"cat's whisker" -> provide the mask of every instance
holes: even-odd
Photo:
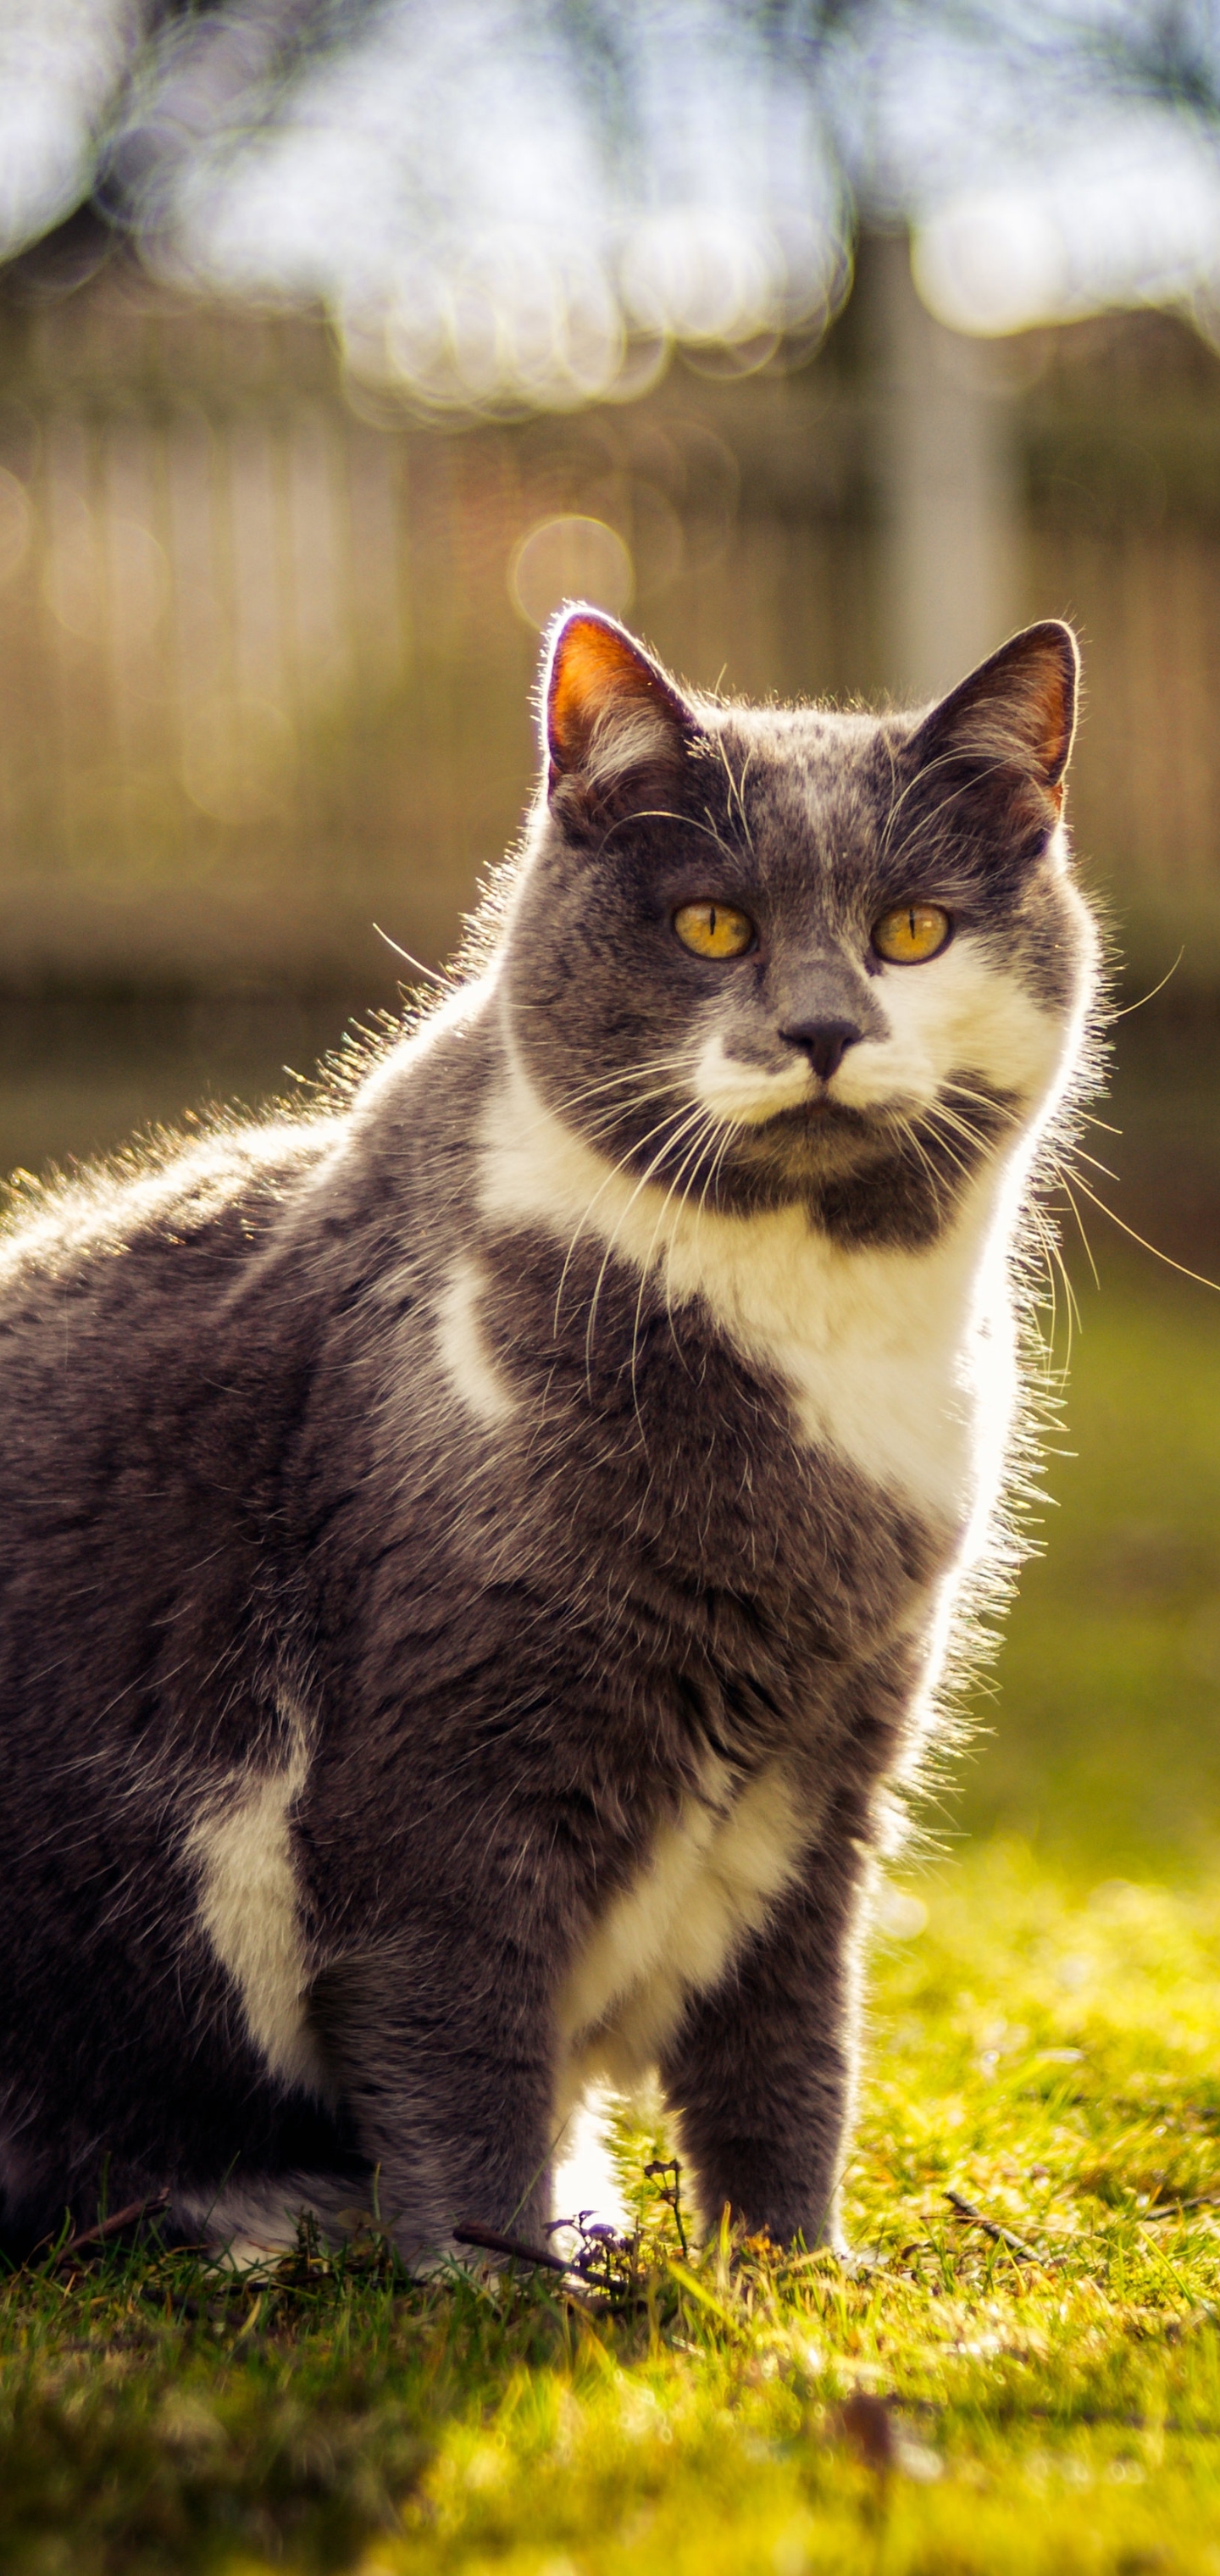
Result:
[[[1067,1320],[1067,1347],[1062,1368],[1056,1373],[1061,1377],[1065,1376],[1070,1362],[1076,1331],[1083,1328],[1078,1301],[1054,1223],[1040,1208],[1036,1199],[1030,1202],[1030,1214],[1041,1245],[1051,1299],[1051,1325],[1052,1345],[1047,1354],[1048,1368],[1052,1375],[1053,1339],[1057,1324],[1058,1304],[1056,1289],[1056,1271],[1062,1280],[1065,1294]]]
[[[929,1130],[939,1124],[975,1143],[982,1141],[979,1129],[958,1110],[953,1107],[941,1096],[937,1096],[914,1113],[917,1122]]]
[[[947,1107],[944,1103],[934,1103],[923,1113],[920,1123],[925,1131],[940,1140],[943,1135],[953,1135],[969,1146],[977,1148],[985,1142],[977,1128]]]
[[[912,1122],[911,1133],[932,1138],[951,1165],[964,1178],[970,1178],[974,1167],[963,1160],[961,1156],[954,1153],[946,1135],[940,1132],[940,1122],[935,1109],[929,1109]],[[951,1133],[956,1132],[963,1142],[977,1147],[979,1141],[976,1135],[959,1121],[947,1121]]]
[[[1056,1168],[1056,1180],[1067,1199],[1078,1229],[1095,1285],[1100,1288],[1100,1279],[1092,1249],[1071,1184],[1063,1167],[1060,1163]],[[1077,1185],[1083,1189],[1087,1187],[1076,1174]],[[1094,1195],[1086,1190],[1088,1196]]]
[[[622,1115],[623,1110],[662,1093],[673,1086],[681,1069],[674,1065],[655,1069],[665,1077],[659,1082],[655,1080],[653,1067],[633,1068],[630,1074],[613,1083],[607,1082],[588,1086],[578,1092],[560,1097],[554,1105],[556,1115],[566,1118],[577,1110],[592,1106],[593,1114]]]
[[[700,1229],[709,1187],[721,1168],[728,1151],[739,1131],[736,1123],[718,1121],[709,1113],[709,1132],[698,1140],[691,1160],[695,1160],[714,1134],[717,1125],[723,1125],[723,1134],[707,1170],[697,1203],[691,1246],[692,1265],[697,1268]],[[685,1374],[690,1375],[689,1365],[678,1338],[674,1317],[672,1298],[672,1264],[667,1264],[665,1276],[666,1319],[671,1339]],[[685,1163],[678,1180],[684,1178],[686,1167]]]
[[[976,1160],[967,1161],[961,1153],[955,1151],[947,1135],[930,1119],[924,1121],[923,1136],[933,1144],[949,1166],[965,1180],[969,1180],[977,1167]],[[963,1138],[959,1141],[969,1144],[969,1138]]]
[[[735,803],[747,846],[753,855],[754,843],[744,803],[744,784],[751,754],[747,750],[740,781],[735,778],[722,735],[717,730],[711,738],[728,782],[730,813]]]
[[[693,1233],[693,1252],[697,1258],[699,1237],[709,1192],[717,1181],[725,1160],[738,1132],[734,1122],[726,1122],[722,1138],[710,1165],[700,1192]],[[672,1309],[667,1302],[671,1332],[673,1328]]]
[[[949,751],[922,763],[890,805],[883,825],[880,844],[883,855],[890,855],[889,845],[894,824],[908,796],[938,770],[952,765],[955,757],[953,752]],[[894,762],[891,755],[891,771]]]
[[[1097,1195],[1079,1174],[1074,1174],[1076,1185],[1097,1209],[1141,1248],[1181,1275],[1220,1295],[1220,1283],[1179,1262],[1138,1233]],[[1062,1172],[1056,1176],[1062,1181]]]
[[[1091,1168],[1121,1187],[1121,1176],[1115,1173],[1076,1142],[1071,1149],[1072,1153],[1073,1167],[1080,1162],[1088,1163]]]
[[[956,1077],[948,1076],[942,1083],[939,1097],[949,1094],[981,1108],[990,1116],[1012,1125],[1020,1125],[1020,1112],[1014,1101],[997,1098],[994,1093],[980,1091]]]
[[[608,1239],[590,1303],[585,1337],[586,1379],[588,1391],[592,1395],[592,1342],[598,1305],[607,1271],[623,1227],[636,1202],[666,1158],[684,1138],[691,1126],[708,1114],[701,1103],[686,1110],[674,1134],[667,1138],[639,1178]],[[652,1132],[653,1137],[671,1122],[663,1121]],[[653,1140],[649,1136],[637,1150]],[[625,1164],[618,1167],[623,1172],[628,1168]]]
[[[650,1276],[653,1255],[659,1234],[675,1198],[682,1191],[686,1174],[715,1133],[718,1122],[710,1111],[704,1109],[694,1142],[685,1154],[665,1194],[642,1267],[634,1315],[630,1359],[630,1374],[634,1407],[642,1437],[646,1437],[639,1409],[636,1370],[639,1331],[644,1295]],[[667,1259],[665,1267],[667,1317],[672,1331],[671,1264]]]
[[[631,1145],[618,1161],[607,1165],[605,1179],[584,1205],[571,1234],[556,1288],[556,1301],[551,1318],[551,1332],[553,1339],[559,1342],[559,1318],[564,1301],[564,1290],[571,1265],[577,1255],[577,1245],[602,1199],[616,1180],[624,1180],[633,1169],[631,1162]],[[643,1151],[668,1123],[667,1118],[662,1118],[642,1139],[637,1151]],[[669,1110],[669,1118],[677,1118],[680,1110]],[[605,1271],[605,1261],[601,1268]]]
[[[602,1149],[598,1140],[605,1136],[613,1136],[633,1114],[662,1100],[674,1098],[676,1084],[668,1083],[640,1093],[634,1093],[624,1100],[602,1110],[597,1117],[581,1123],[579,1132],[586,1142],[594,1143],[598,1151]],[[630,1142],[629,1135],[624,1141],[629,1150]]]
[[[1015,1114],[981,1094],[963,1095],[975,1101],[984,1118],[976,1125],[954,1108],[942,1093],[931,1103],[923,1114],[927,1123],[940,1122],[947,1126],[979,1150],[986,1151],[995,1143],[994,1129],[1016,1131],[1020,1123]]]
[[[912,1121],[902,1120],[901,1131],[905,1139],[911,1146],[923,1168],[927,1171],[938,1222],[944,1213],[940,1186],[941,1178]]]
[[[740,851],[734,851],[709,821],[702,821],[692,814],[676,812],[666,809],[634,809],[629,813],[619,817],[610,825],[598,849],[602,851],[613,833],[628,823],[654,820],[669,821],[705,834],[733,863],[740,863]]]
[[[662,1055],[637,1061],[597,1080],[583,1085],[576,1090],[560,1096],[555,1105],[559,1115],[587,1100],[612,1089],[628,1088],[643,1077],[660,1072],[680,1074],[689,1072],[689,1051],[671,1051]]]
[[[608,1241],[590,1304],[586,1326],[585,1349],[587,1390],[592,1396],[592,1351],[597,1309],[608,1268],[617,1246],[622,1227],[637,1199],[666,1159],[682,1142],[691,1129],[708,1115],[701,1106],[692,1111],[661,1148],[639,1180]],[[653,1245],[673,1189],[666,1194],[653,1236]],[[641,1297],[646,1283],[652,1246],[649,1251],[641,1276]],[[633,1403],[635,1401],[633,1341],[632,1356]],[[638,1402],[635,1406],[638,1420]]]
[[[927,782],[937,771],[955,767],[957,756],[954,752],[940,752],[933,760],[921,760],[913,778],[909,779],[885,816],[885,826],[880,837],[880,848],[883,852],[883,858],[899,858],[910,844],[915,832],[909,832],[899,850],[891,850],[891,837],[903,805],[916,788],[927,786]],[[995,759],[985,770],[974,770],[969,781],[960,781],[938,805],[931,817],[920,816],[915,828],[922,832],[937,818],[937,814],[945,814],[945,809],[964,793],[968,793],[968,785],[984,778],[990,778],[994,771],[1004,767],[1004,762]]]
[[[907,1138],[929,1175],[937,1208],[938,1216],[942,1212],[941,1186],[943,1175],[939,1172],[916,1122],[911,1120],[906,1127]],[[949,1154],[950,1161],[956,1159]],[[956,1168],[963,1169],[958,1163]]]
[[[683,1103],[657,1123],[636,1145],[630,1146],[623,1156],[609,1165],[600,1186],[588,1202],[569,1241],[557,1288],[553,1316],[553,1335],[557,1339],[564,1286],[581,1235],[605,1193],[617,1178],[625,1177],[632,1168],[630,1156],[634,1152],[643,1152],[673,1119],[682,1114]],[[604,1261],[598,1283],[599,1289],[605,1266]]]

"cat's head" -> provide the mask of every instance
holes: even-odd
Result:
[[[1022,632],[929,712],[886,716],[718,703],[686,692],[612,619],[579,607],[556,624],[543,670],[544,778],[502,956],[502,989],[517,1058],[546,1104],[612,1163],[729,1211],[802,1200],[831,1231],[853,1240],[927,1240],[938,1232],[972,1174],[1032,1124],[1063,1077],[1094,970],[1095,934],[1070,876],[1060,808],[1074,719],[1078,654],[1069,628],[1051,621]]]

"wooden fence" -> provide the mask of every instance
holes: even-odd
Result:
[[[679,366],[642,402],[588,414],[444,431],[352,408],[320,328],[159,311],[135,290],[106,284],[60,308],[9,317],[0,358],[0,985],[377,984],[393,966],[372,925],[428,956],[443,949],[484,865],[514,836],[531,787],[533,634],[511,592],[520,542],[542,523],[577,514],[615,531],[634,578],[630,615],[691,680],[747,691],[851,697],[885,686],[887,542],[873,474],[877,400],[849,337],[799,374],[720,382]],[[1141,962],[1184,940],[1200,981],[1220,967],[1220,363],[1168,323],[1027,348],[1005,415],[1021,494],[1015,614],[1074,613],[1085,635],[1090,690],[1074,798],[1079,833],[1095,877],[1109,885]],[[1113,392],[1139,333],[1136,466]]]

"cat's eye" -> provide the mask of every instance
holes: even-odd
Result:
[[[752,945],[755,935],[754,925],[746,914],[736,907],[710,900],[685,903],[674,913],[673,926],[682,943],[696,955],[713,960],[726,960],[740,956]]]
[[[924,962],[938,954],[947,942],[952,925],[949,914],[939,905],[925,903],[911,903],[897,907],[881,916],[872,929],[872,944],[877,954],[887,962],[906,965]]]

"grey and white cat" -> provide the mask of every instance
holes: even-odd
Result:
[[[614,622],[581,608],[560,622],[544,670],[544,772],[523,849],[486,910],[482,953],[445,1003],[314,1115],[234,1128],[33,1199],[0,1246],[0,2193],[6,2249],[164,2189],[172,2224],[253,2245],[288,2241],[303,2206],[334,2227],[373,2190],[411,2260],[468,2224],[533,2236],[546,2222],[553,2145],[585,2085],[658,2073],[709,2219],[724,2205],[781,2240],[831,2231],[853,2083],[858,1949],[871,1855],[928,1730],[955,1604],[993,1542],[1019,1390],[1012,1254],[1041,1137],[1076,1079],[1097,953],[1059,822],[1077,667],[1067,627],[1030,627],[928,713],[883,716],[733,705],[684,693]]]

